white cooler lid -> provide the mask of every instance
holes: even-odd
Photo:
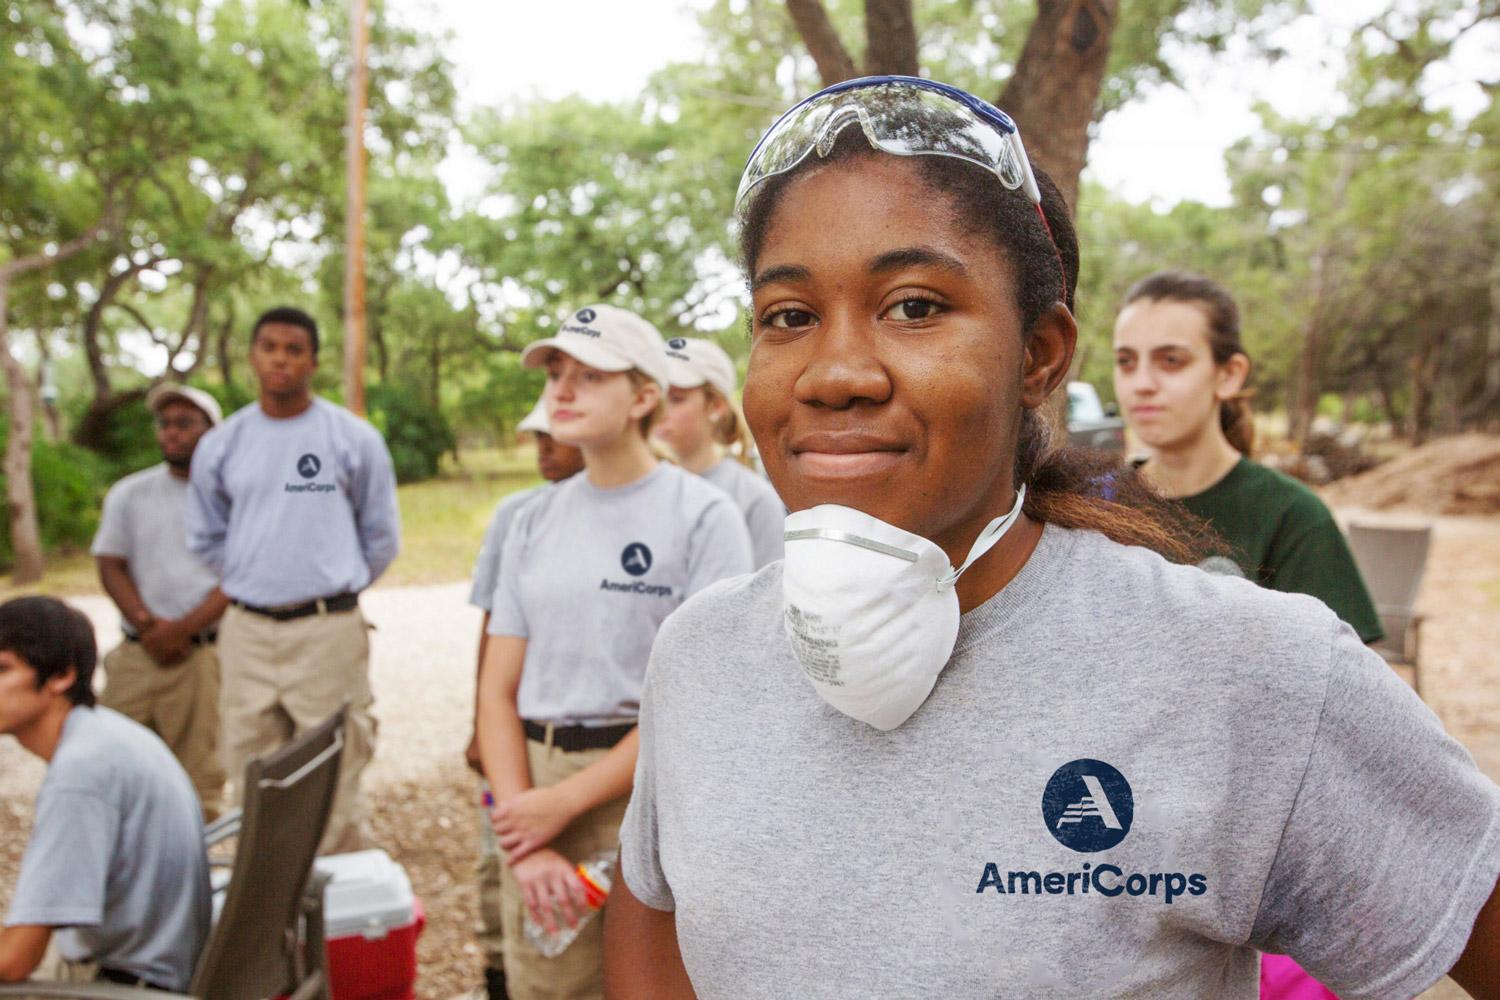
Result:
[[[406,871],[381,849],[318,857],[314,864],[315,870],[332,876],[324,896],[325,938],[330,939],[361,935],[369,939],[383,938],[391,930],[410,926],[415,918],[415,900]]]

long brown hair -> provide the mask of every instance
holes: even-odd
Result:
[[[1015,482],[1028,484],[1023,511],[1034,520],[1067,528],[1096,531],[1119,543],[1147,547],[1176,562],[1197,562],[1203,552],[1205,538],[1200,527],[1144,485],[1131,469],[1121,469],[1111,457],[1093,458],[1074,450],[1053,448],[1047,424],[1035,410],[1022,413],[1015,460]],[[1000,185],[993,175],[961,159],[916,155],[909,160],[932,191],[945,196],[946,206],[960,225],[987,237],[1005,257],[1014,276],[1013,289],[1027,339],[1045,313],[1059,303],[1072,310],[1079,269],[1079,248],[1066,201],[1050,177],[1040,169],[1033,169],[1041,192],[1045,225],[1031,200]],[[789,181],[804,169],[836,160],[878,155],[855,128],[841,132],[828,156],[812,159],[763,183],[744,212],[740,250],[746,275],[753,275],[776,207]]]
[[[1187,272],[1167,270],[1154,273],[1136,282],[1126,293],[1121,308],[1139,300],[1178,302],[1198,308],[1208,323],[1210,352],[1216,365],[1223,366],[1237,354],[1250,358],[1241,341],[1239,312],[1235,300],[1225,287],[1204,276]],[[1249,401],[1253,393],[1243,390],[1219,405],[1220,427],[1230,444],[1248,458],[1254,443],[1254,427]]]
[[[724,405],[723,415],[713,423],[713,437],[716,443],[726,448],[730,454],[747,467],[753,467],[752,457],[754,446],[745,420],[732,400],[727,398],[712,384],[705,382],[701,387],[710,406],[716,401],[722,401]]]

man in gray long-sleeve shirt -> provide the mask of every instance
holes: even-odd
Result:
[[[282,307],[263,314],[253,329],[250,359],[260,385],[259,402],[243,408],[202,439],[193,462],[187,516],[189,548],[222,576],[221,589],[232,600],[220,626],[222,746],[229,775],[238,782],[248,758],[273,751],[333,712],[345,699],[351,703],[338,788],[323,850],[345,850],[360,847],[363,810],[358,784],[373,752],[375,728],[368,674],[368,636],[356,596],[386,569],[399,549],[399,520],[392,460],[381,436],[371,425],[309,391],[319,349],[316,322],[300,310]]]

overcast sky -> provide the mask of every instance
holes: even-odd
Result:
[[[1300,116],[1334,110],[1349,27],[1392,4],[1392,0],[1312,0],[1313,15],[1298,19],[1275,37],[1291,54],[1271,71],[1243,51],[1212,57],[1199,53],[1178,54],[1187,87],[1155,87],[1141,99],[1105,119],[1090,150],[1090,175],[1126,198],[1166,205],[1185,198],[1223,205],[1229,198],[1222,153],[1231,143],[1255,130],[1252,104],[1263,99],[1284,114]],[[391,0],[401,16],[449,28],[455,37],[449,54],[457,68],[460,98],[470,107],[530,95],[557,97],[574,92],[601,101],[636,93],[653,71],[671,62],[691,60],[706,47],[694,15],[708,0],[547,0],[521,3],[516,0]],[[1465,115],[1474,113],[1484,102],[1476,79],[1500,64],[1500,30],[1474,31],[1463,43],[1451,68],[1430,78],[1437,97]],[[467,198],[483,178],[477,166],[454,160],[443,173],[456,197]]]

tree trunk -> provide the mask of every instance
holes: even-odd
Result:
[[[865,57],[865,74],[870,75],[918,75],[918,41],[913,18],[911,0],[866,0],[865,18],[867,45]]]
[[[1331,267],[1337,239],[1333,233],[1327,233],[1314,251],[1310,262],[1311,306],[1304,330],[1302,347],[1298,362],[1294,407],[1290,415],[1289,437],[1300,446],[1304,444],[1315,416],[1322,385],[1322,358],[1331,290]],[[1334,180],[1325,211],[1330,218],[1342,206],[1354,167],[1354,157],[1347,153],[1342,155],[1338,174]]]
[[[1436,332],[1419,331],[1416,351],[1411,361],[1412,385],[1412,395],[1409,431],[1412,445],[1416,447],[1425,443],[1430,432],[1432,422],[1433,384],[1437,358],[1441,349],[1443,336]]]
[[[216,341],[216,354],[221,380],[227,390],[234,387],[230,342],[235,320],[235,312],[231,301],[226,308],[224,319],[218,330]]]
[[[364,416],[366,412],[364,367],[366,359],[365,334],[365,236],[364,229],[366,174],[364,130],[367,110],[369,17],[367,0],[353,0],[350,12],[350,70],[348,99],[345,240],[344,322],[344,403],[355,415]]]
[[[1487,429],[1493,429],[1500,418],[1500,255],[1492,263],[1489,279],[1490,321],[1488,325],[1485,352],[1484,380],[1481,401],[1478,411]]]
[[[7,498],[14,562],[12,581],[18,585],[29,584],[41,578],[44,566],[31,471],[32,404],[29,382],[24,369],[11,351],[8,321],[8,299],[10,284],[15,277],[42,270],[74,256],[90,246],[111,225],[116,207],[107,190],[104,210],[97,221],[80,235],[62,243],[52,251],[15,258],[0,264],[0,364],[4,367],[10,396],[9,409],[10,424],[3,466],[7,479]]]
[[[1053,178],[1075,215],[1080,174],[1086,162],[1089,138],[1118,17],[1119,0],[1037,0],[1038,13],[1029,31],[1015,69],[999,97],[999,104],[1017,123],[1031,161]]]
[[[52,386],[52,394],[48,394],[48,383],[53,378],[53,361],[48,337],[45,329],[37,329],[35,338],[40,362],[35,381],[36,391],[44,421],[43,428],[48,440],[54,443],[62,439],[61,415],[56,404],[56,386]]]
[[[817,67],[824,87],[857,76],[855,64],[845,48],[823,5],[822,0],[786,0],[787,9]]]
[[[31,452],[33,415],[30,381],[24,368],[11,352],[8,325],[8,299],[10,276],[0,272],[0,365],[4,366],[9,396],[9,426],[3,467],[7,482],[6,497],[9,509],[10,534],[14,558],[12,581],[18,585],[30,584],[42,578],[44,565],[31,472]]]

